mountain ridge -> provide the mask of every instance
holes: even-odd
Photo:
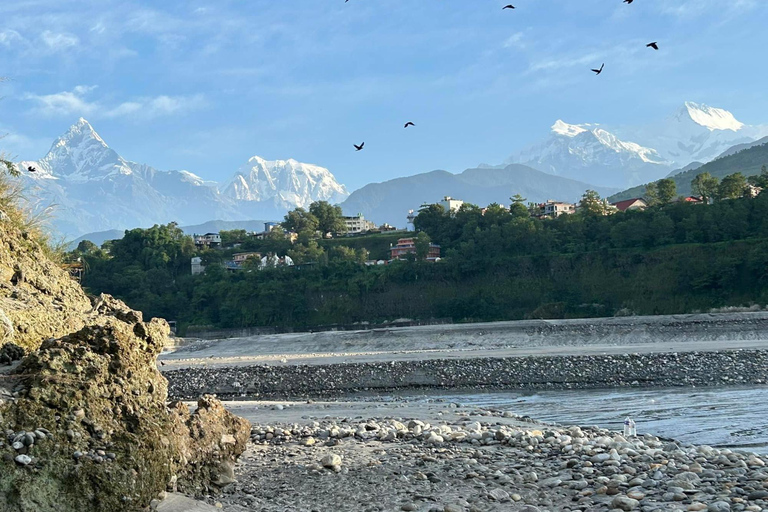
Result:
[[[327,169],[293,160],[271,162],[259,157],[250,158],[271,171],[264,183],[251,179],[250,186],[261,189],[263,197],[239,197],[222,193],[218,183],[206,180],[188,171],[163,171],[125,159],[109,146],[86,119],[81,118],[62,135],[55,140],[47,154],[38,161],[21,161],[18,166],[25,171],[22,176],[32,206],[41,209],[53,204],[55,208],[50,220],[52,228],[66,238],[72,239],[85,233],[114,229],[123,230],[137,226],[176,221],[183,224],[203,223],[215,217],[230,220],[244,220],[256,218],[282,218],[286,210],[298,206],[308,206],[312,201],[329,199],[335,202],[346,198],[348,192]],[[287,168],[275,164],[291,162]],[[26,172],[27,167],[35,168],[35,172]]]
[[[576,202],[587,189],[595,189],[603,195],[613,193],[616,189],[595,186],[542,172],[520,164],[510,164],[503,168],[472,168],[456,174],[443,170],[436,170],[377,183],[371,183],[353,192],[341,206],[346,216],[361,213],[367,218],[397,226],[404,226],[409,209],[418,210],[421,205],[438,202],[445,196],[451,196],[464,201],[484,206],[494,202],[508,205],[513,194],[520,193],[529,201],[536,202],[552,199]]]

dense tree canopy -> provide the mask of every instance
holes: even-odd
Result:
[[[376,248],[374,258],[383,258],[399,235],[290,242],[280,230],[264,239],[244,242],[253,250],[291,256],[298,266],[259,270],[253,265],[234,273],[214,262],[228,258],[235,249],[195,252],[191,241],[174,224],[127,232],[124,240],[109,242],[101,249],[85,243],[72,252],[88,262],[84,283],[92,293],[111,292],[149,315],[162,316],[182,323],[223,327],[265,326],[306,327],[403,318],[450,318],[456,321],[615,315],[630,311],[638,314],[679,313],[724,306],[768,303],[768,195],[719,201],[709,205],[680,202],[605,216],[597,210],[603,202],[593,193],[585,197],[596,209],[551,219],[525,217],[513,206],[509,210],[493,204],[484,210],[468,203],[451,215],[438,205],[423,206],[415,220],[419,257],[431,241],[442,246],[443,261],[431,264],[418,258],[384,265],[364,266],[368,247]],[[209,264],[204,275],[190,276],[189,257],[201,254]]]

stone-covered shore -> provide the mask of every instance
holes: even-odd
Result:
[[[253,425],[250,445],[237,470],[239,483],[225,488],[223,495],[210,499],[229,512],[261,511],[462,512],[584,512],[635,511],[646,512],[731,511],[764,512],[768,510],[768,470],[765,457],[742,452],[673,442],[650,435],[631,437],[593,427],[559,427],[524,420],[507,411],[472,408],[441,411],[434,418],[411,419],[391,415],[366,419],[324,416],[321,409],[297,423],[270,422],[269,411],[264,412],[264,423]]]
[[[215,393],[222,397],[244,396],[282,399],[333,396],[359,391],[384,391],[419,388],[448,389],[516,389],[535,390],[643,387],[708,386],[763,384],[768,383],[768,350],[729,350],[714,352],[649,353],[613,355],[557,356],[436,359],[318,365],[259,365],[228,367],[193,367],[163,372],[169,381],[170,396],[180,399],[193,399],[204,393]]]

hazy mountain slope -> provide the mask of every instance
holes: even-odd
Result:
[[[700,167],[680,173],[671,177],[677,185],[678,195],[692,195],[691,182],[698,174],[707,172],[719,179],[734,173],[739,172],[747,176],[760,174],[762,165],[768,165],[768,142],[760,145],[751,147],[710,162]],[[637,197],[642,197],[645,191],[645,185],[626,190],[611,197],[612,202]]]
[[[483,206],[494,202],[509,205],[511,196],[518,193],[530,201],[543,201],[550,199],[577,201],[588,188],[596,189],[602,194],[610,194],[612,190],[548,174],[522,165],[513,164],[502,168],[481,168],[469,169],[458,175],[440,170],[368,185],[352,193],[341,205],[346,215],[361,213],[378,224],[385,223],[404,228],[409,209],[418,210],[421,205],[439,202],[445,195]]]

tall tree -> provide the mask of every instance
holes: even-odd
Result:
[[[672,202],[677,196],[676,183],[672,179],[666,178],[665,179],[659,180],[656,184],[658,192],[658,196],[660,204],[668,204]]]
[[[313,236],[318,229],[319,225],[319,221],[316,216],[300,207],[297,207],[286,215],[282,223],[282,227],[287,230],[297,233],[301,235]]]
[[[649,206],[655,206],[660,203],[658,187],[657,182],[646,184],[646,188],[644,198],[646,202]]]
[[[707,172],[698,175],[692,180],[691,184],[694,194],[701,196],[703,201],[707,203],[717,195],[719,183],[718,179]]]
[[[530,213],[528,208],[525,203],[526,203],[527,199],[523,197],[519,194],[516,194],[509,199],[511,199],[510,212],[513,217],[520,218],[529,217]]]
[[[331,233],[335,235],[346,231],[346,226],[344,222],[342,208],[337,205],[332,205],[326,201],[316,201],[311,204],[308,211],[318,219],[318,229],[322,234]]]
[[[598,216],[605,215],[606,211],[606,205],[604,200],[600,197],[599,193],[593,190],[587,190],[583,196],[579,203],[580,212],[585,215],[590,216]]]
[[[427,233],[422,231],[417,236],[415,242],[416,251],[416,255],[417,259],[422,260],[426,259],[429,253],[431,242],[431,238]]]
[[[717,195],[719,200],[728,199],[734,199],[745,196],[747,189],[747,181],[745,177],[742,173],[734,173],[723,178],[718,188]]]

